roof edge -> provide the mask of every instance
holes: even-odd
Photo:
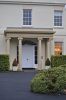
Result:
[[[8,4],[21,5],[36,5],[49,6],[65,6],[66,4],[66,3],[56,3],[44,2],[28,2],[16,1],[0,1],[0,4]]]

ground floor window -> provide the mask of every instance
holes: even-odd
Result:
[[[63,42],[55,42],[54,46],[55,44],[54,49],[55,55],[60,56],[58,55],[62,55],[63,47]]]

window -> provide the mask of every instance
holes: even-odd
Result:
[[[55,10],[54,13],[54,26],[62,26],[62,11],[59,10]]]
[[[37,64],[37,46],[35,46],[35,64]]]
[[[62,55],[62,50],[63,42],[55,42],[55,50],[54,48],[55,52],[55,55],[60,56],[58,55]]]
[[[23,9],[23,25],[31,25],[32,23],[32,10],[30,9]]]

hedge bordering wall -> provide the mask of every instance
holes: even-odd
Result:
[[[0,55],[0,71],[8,71],[9,69],[9,64],[10,66],[9,61],[9,56],[7,55]]]
[[[52,56],[51,59],[51,67],[58,67],[58,66],[66,64],[66,55],[61,55],[63,56]]]

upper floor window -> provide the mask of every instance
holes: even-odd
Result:
[[[60,56],[58,55],[62,55],[63,51],[63,42],[55,42],[55,46],[54,51],[55,51],[55,55]]]
[[[30,9],[23,9],[23,25],[32,25],[32,10]]]
[[[55,10],[54,13],[54,26],[62,26],[62,11],[60,10]]]

